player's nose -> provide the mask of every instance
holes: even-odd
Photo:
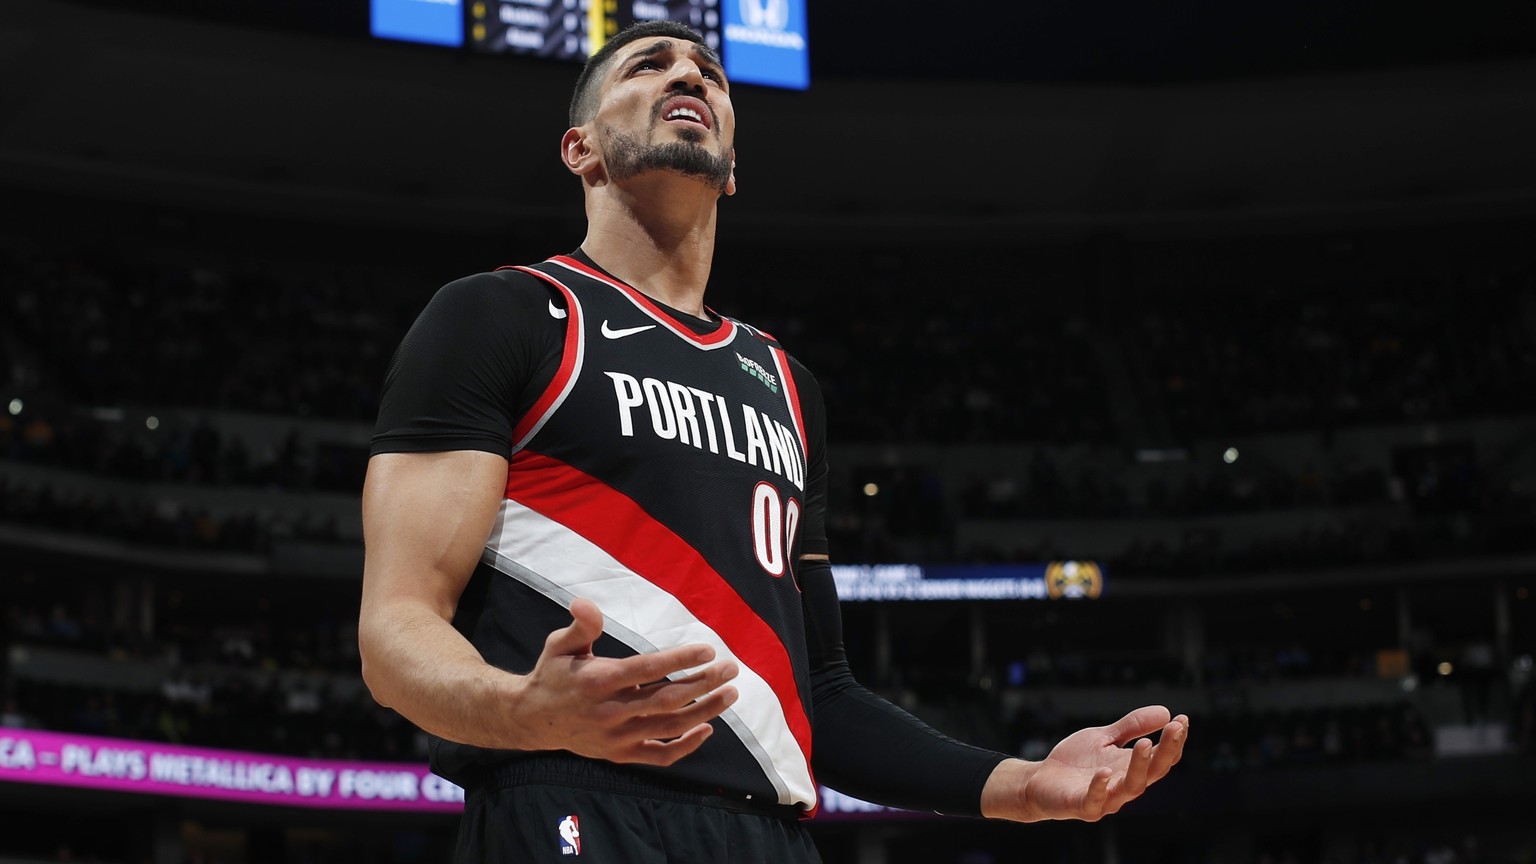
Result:
[[[669,83],[671,89],[691,94],[704,93],[705,83],[703,72],[697,63],[687,58],[680,58],[673,66]]]

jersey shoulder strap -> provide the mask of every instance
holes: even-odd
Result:
[[[723,320],[728,320],[763,344],[769,347],[784,350],[782,345],[777,338],[765,331],[736,318],[722,315],[711,308],[707,310]]]

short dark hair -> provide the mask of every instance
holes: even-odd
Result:
[[[569,122],[572,127],[579,126],[589,120],[596,110],[596,92],[600,81],[618,50],[625,45],[644,38],[666,36],[701,45],[713,54],[702,34],[682,23],[666,20],[654,20],[637,23],[626,28],[608,40],[601,49],[588,59],[577,80],[569,109]]]

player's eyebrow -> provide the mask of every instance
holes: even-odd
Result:
[[[691,43],[693,47],[692,52],[695,56],[704,60],[714,66],[719,67],[723,66],[721,59],[717,53],[706,45],[695,43]]]
[[[645,57],[649,57],[675,49],[675,44],[669,40],[659,40],[635,51],[626,57],[625,62],[626,65],[636,59]]]
[[[626,57],[623,65],[627,65],[637,59],[649,57],[675,50],[677,46],[672,40],[662,39],[632,53]],[[697,58],[705,61],[718,70],[723,64],[718,55],[706,45],[690,42],[692,49],[691,53]]]

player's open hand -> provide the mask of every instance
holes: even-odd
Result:
[[[1170,719],[1168,708],[1151,706],[1134,710],[1111,725],[1082,729],[1059,742],[1044,760],[1034,763],[1010,759],[995,769],[984,790],[982,807],[985,816],[1022,821],[1069,819],[1094,821],[1113,813],[1143,793],[1148,786],[1163,778],[1181,757],[1188,733],[1189,719],[1184,714]],[[1147,736],[1160,730],[1162,735],[1155,745]]]
[[[550,634],[533,671],[524,677],[512,716],[518,746],[527,749],[564,749],[580,755],[617,762],[669,765],[699,748],[712,733],[710,722],[737,700],[738,690],[726,684],[738,675],[738,666],[732,661],[713,663],[715,651],[707,645],[684,646],[623,658],[597,657],[590,650],[603,629],[603,615],[592,601],[577,599],[571,604],[572,624]],[[687,670],[697,670],[673,680],[666,677]]]

